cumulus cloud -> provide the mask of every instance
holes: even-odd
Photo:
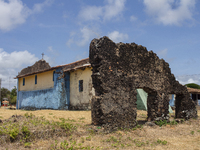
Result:
[[[32,14],[41,12],[45,6],[49,6],[52,2],[52,0],[46,0],[42,3],[35,4],[33,7],[33,9],[28,8],[21,0],[7,0],[9,1],[4,0],[0,0],[0,30],[4,31],[8,31],[11,30],[17,26],[22,24],[25,23],[27,18]]]
[[[87,21],[90,20],[98,20],[102,19],[105,20],[109,20],[115,17],[117,17],[122,14],[123,11],[125,7],[125,4],[126,0],[106,0],[106,5],[102,6],[87,6],[82,9],[79,14],[79,15],[82,19]]]
[[[11,53],[8,53],[2,49],[1,48],[0,55],[0,65],[1,67],[10,68],[19,68],[23,66],[21,65],[26,65],[32,63],[33,63],[37,60],[39,59],[37,58],[36,58],[34,54],[32,54],[25,50],[26,51],[15,51]]]
[[[14,86],[16,86],[16,80],[12,79],[19,73],[17,72],[20,72],[22,68],[26,67],[29,65],[33,65],[38,59],[35,55],[25,50],[26,51],[16,51],[9,53],[5,51],[1,48],[0,49],[0,78],[2,78],[2,86],[7,88],[11,88]],[[9,85],[10,83],[10,86]]]
[[[184,85],[190,83],[195,83],[200,85],[200,74],[196,74],[192,75],[188,75],[178,76],[176,78],[180,83]]]
[[[90,29],[86,27],[83,27],[81,30],[82,38],[80,42],[78,44],[79,46],[83,46],[87,44],[87,42],[88,44],[90,40],[91,42],[92,38],[96,37],[95,33]]]
[[[20,24],[23,24],[26,20],[26,19],[30,12],[29,8],[24,5],[23,4],[20,0],[11,0],[7,2],[3,0],[0,0],[0,29],[3,30],[7,31],[12,29],[16,26]]]
[[[66,45],[70,47],[72,45],[70,44],[75,44],[79,46],[84,46],[90,42],[93,38],[99,37],[98,33],[97,33],[92,29],[85,26],[84,27],[80,29],[80,31],[75,32],[77,33],[72,32],[71,36],[70,34],[70,39],[67,40]],[[78,36],[81,38],[77,38],[75,41],[74,38]]]
[[[105,6],[104,19],[108,20],[119,15],[120,15],[120,13],[124,10],[125,6],[125,0],[107,0],[108,4],[106,5]]]
[[[99,20],[100,18],[101,16],[102,18],[103,12],[103,7],[91,6],[87,6],[81,10],[79,14],[80,17],[87,21],[90,20]]]
[[[108,36],[110,39],[117,43],[120,42],[121,42],[128,39],[128,34],[119,33],[118,31],[114,31],[110,33],[109,32]]]
[[[165,25],[180,25],[186,21],[189,20],[193,20],[192,14],[192,10],[194,9],[196,0],[144,0],[145,10],[147,14],[151,16],[159,23],[161,23]]]

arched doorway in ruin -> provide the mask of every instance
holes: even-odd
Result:
[[[169,118],[169,98],[168,94],[164,93],[159,93],[156,91],[150,88],[145,87],[141,88],[141,87],[138,89],[143,89],[147,94],[145,96],[146,100],[146,102],[144,98],[144,101],[142,102],[147,104],[144,104],[146,108],[147,113],[147,117],[146,121],[164,120],[168,120]],[[139,104],[138,100],[141,100],[137,98],[138,99],[136,103],[137,105]],[[136,119],[139,121],[142,121],[140,120]],[[140,118],[139,116],[138,118]]]

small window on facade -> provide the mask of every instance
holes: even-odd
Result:
[[[82,92],[83,90],[83,80],[79,80],[79,92]]]
[[[55,71],[53,71],[53,80],[54,82]]]
[[[23,78],[23,87],[25,84],[25,78]]]
[[[37,84],[37,75],[35,75],[35,84]]]

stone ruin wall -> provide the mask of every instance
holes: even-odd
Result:
[[[136,89],[141,88],[148,93],[147,105],[148,109],[148,121],[163,120],[169,120],[168,109],[169,101],[169,94],[176,94],[176,103],[175,116],[178,118],[183,118],[187,119],[197,117],[197,113],[195,105],[190,97],[186,87],[180,84],[176,80],[169,67],[169,64],[162,59],[159,59],[157,55],[151,51],[147,51],[146,47],[133,43],[129,44],[119,43],[116,44],[107,37],[104,37],[99,39],[95,39],[91,41],[89,59],[93,69],[92,80],[95,91],[95,95],[92,99],[91,110],[92,108],[92,123],[95,125],[104,125],[105,130],[106,129],[129,128],[134,127],[136,124],[137,111],[136,102],[137,101],[136,94],[137,94]]]

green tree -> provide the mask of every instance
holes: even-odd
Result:
[[[1,90],[1,103],[3,99],[4,98],[8,98],[10,101],[10,94],[11,92],[6,88],[2,87]]]
[[[13,105],[15,105],[17,100],[17,96],[13,96],[15,97],[12,97],[10,103]]]
[[[14,88],[11,90],[10,94],[10,98],[13,99],[13,97],[17,96],[17,89],[15,85]]]
[[[190,84],[186,84],[184,85],[191,88],[200,89],[200,85],[193,83],[188,83]]]
[[[10,102],[12,105],[16,104],[17,96],[17,89],[15,85],[14,88],[11,90],[10,95]]]
[[[4,101],[3,100],[3,98],[7,98],[11,105],[12,104],[16,104],[17,96],[17,89],[15,85],[14,88],[10,91],[6,88],[2,87],[1,90],[1,97],[0,102]]]

